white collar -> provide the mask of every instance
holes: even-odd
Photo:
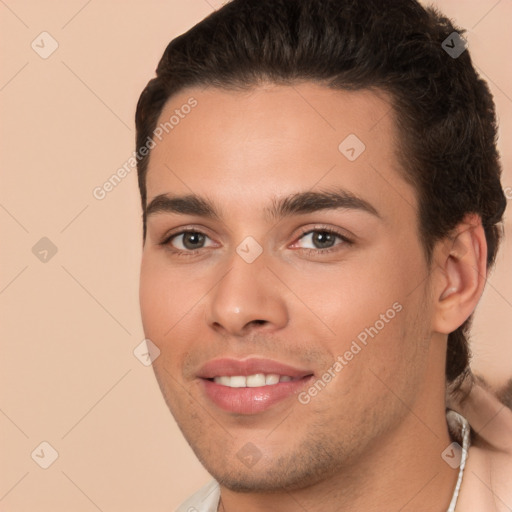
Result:
[[[456,445],[455,448],[461,450],[459,472],[455,489],[447,512],[454,512],[457,502],[461,485],[468,452],[470,444],[470,427],[468,421],[458,413],[452,410],[447,410],[447,421],[449,425],[456,430],[458,426],[461,432],[460,437],[462,441],[462,447],[457,443],[451,443]]]

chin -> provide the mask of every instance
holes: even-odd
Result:
[[[297,475],[293,475],[283,471],[278,474],[273,471],[261,473],[261,471],[255,473],[249,469],[245,471],[235,471],[215,473],[211,472],[212,475],[220,485],[234,492],[243,493],[271,493],[283,491],[283,489],[292,490],[303,488],[308,486],[312,482],[310,476],[304,475],[297,479]]]
[[[281,492],[285,490],[292,491],[309,487],[317,483],[335,471],[338,464],[330,457],[323,458],[313,455],[312,451],[306,446],[302,449],[297,449],[286,455],[264,455],[250,467],[241,462],[237,454],[231,453],[227,456],[222,457],[220,465],[218,458],[209,453],[210,457],[200,453],[195,453],[203,465],[219,484],[234,492],[245,493],[268,493]]]

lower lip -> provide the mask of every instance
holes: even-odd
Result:
[[[281,382],[274,385],[255,387],[233,388],[218,384],[210,380],[202,379],[205,391],[210,400],[223,410],[228,412],[247,415],[256,414],[264,411],[281,401],[296,395],[310,380],[313,376],[308,376],[295,381]]]

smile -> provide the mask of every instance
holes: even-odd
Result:
[[[212,360],[201,367],[197,376],[200,382],[204,398],[209,403],[222,411],[234,414],[252,415],[264,412],[279,403],[288,403],[292,406],[296,403],[295,396],[306,387],[313,377],[313,372],[309,369],[299,368],[272,360],[252,357],[247,359],[224,358]]]

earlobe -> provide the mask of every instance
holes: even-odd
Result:
[[[455,229],[452,237],[443,241],[436,259],[438,267],[436,271],[440,276],[435,310],[434,331],[447,334],[457,329],[473,312],[482,294],[486,278],[486,268],[487,248],[485,234],[479,216],[473,214],[468,216]]]

